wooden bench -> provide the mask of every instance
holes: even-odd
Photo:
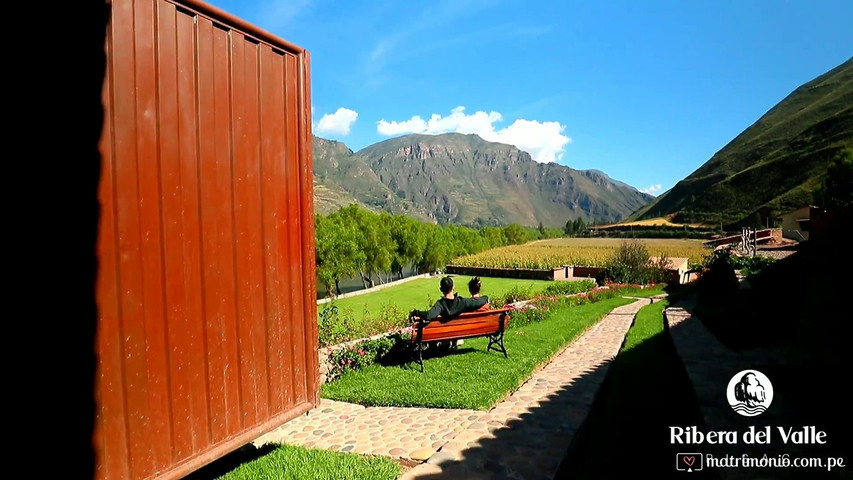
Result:
[[[505,328],[510,318],[508,313],[512,309],[495,309],[491,310],[479,311],[462,313],[448,320],[444,320],[440,317],[428,323],[416,317],[414,319],[411,343],[416,346],[418,353],[417,363],[424,372],[422,353],[424,344],[432,342],[455,340],[478,337],[489,337],[488,351],[493,348],[497,351],[502,352],[507,359],[507,354],[503,340]]]

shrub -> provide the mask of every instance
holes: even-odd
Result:
[[[740,269],[742,274],[746,277],[750,277],[759,273],[769,266],[776,262],[776,259],[771,257],[757,256],[746,256],[742,257],[730,255],[729,260],[734,269]]]
[[[599,284],[616,283],[638,284],[661,283],[667,280],[667,271],[670,261],[665,255],[652,262],[644,243],[635,239],[628,241],[623,241],[620,246],[606,264],[606,268],[595,278]]]
[[[532,299],[535,295],[531,288],[523,288],[516,286],[514,286],[502,296],[495,297],[494,299],[490,299],[490,303],[493,307],[498,308],[498,306],[502,306],[511,303]]]
[[[702,274],[697,282],[697,291],[700,302],[711,302],[724,301],[730,299],[738,290],[738,282],[734,270],[733,262],[731,259],[731,249],[723,249],[715,251],[711,256],[709,256]]]
[[[537,298],[515,308],[510,314],[511,319],[506,329],[509,329],[528,324],[545,320],[554,304],[554,300],[547,298]]]
[[[395,343],[393,339],[386,337],[382,337],[377,339],[367,340],[354,345],[336,350],[329,355],[329,360],[331,367],[329,374],[329,378],[333,380],[350,371],[358,370],[366,367],[374,363],[386,355],[393,348]]]
[[[341,312],[333,301],[325,304],[320,312],[318,322],[318,342],[321,347],[329,346],[347,341],[352,338],[353,330],[352,326],[353,322],[352,312],[348,309]]]
[[[549,295],[570,295],[590,291],[596,287],[596,282],[592,280],[585,280],[581,281],[564,282],[566,281],[555,282],[547,286],[543,291],[544,294]]]
[[[380,330],[389,331],[399,328],[403,328],[410,325],[407,312],[402,311],[397,305],[389,302],[383,305],[379,313],[378,317],[370,317],[365,319],[364,325],[370,325],[373,332]]]

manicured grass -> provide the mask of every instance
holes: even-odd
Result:
[[[387,458],[336,452],[286,445],[282,445],[263,456],[243,464],[219,478],[223,480],[325,480],[329,479],[366,480],[391,480],[397,478],[402,470],[400,465]]]
[[[664,289],[666,288],[666,284],[659,284],[654,286],[643,288],[639,288],[622,291],[621,295],[626,296],[632,297],[647,298],[664,293]]]
[[[589,304],[553,309],[545,321],[521,326],[508,330],[505,335],[505,343],[509,357],[505,359],[501,353],[486,351],[488,340],[484,338],[466,340],[459,349],[447,354],[424,359],[425,372],[421,373],[417,364],[413,362],[390,366],[372,365],[363,370],[348,373],[338,380],[322,387],[322,397],[331,399],[376,406],[410,406],[449,408],[488,409],[519,386],[540,365],[544,364],[559,350],[616,307],[628,304],[634,300],[617,297]]]
[[[334,302],[340,311],[350,310],[357,325],[365,318],[364,311],[368,312],[367,317],[378,316],[386,305],[392,305],[406,314],[413,309],[427,309],[442,295],[439,288],[440,276],[415,280],[374,292],[338,300]],[[491,297],[495,297],[503,295],[513,288],[524,289],[530,289],[534,292],[540,291],[553,282],[538,280],[524,280],[504,278],[481,277],[482,283],[482,289],[481,294]],[[461,275],[452,275],[457,291],[462,296],[469,297],[467,283],[473,277]],[[325,305],[318,305],[318,313],[322,310]]]
[[[665,300],[641,308],[638,312],[634,323],[626,336],[625,343],[620,353],[629,352],[633,349],[639,347],[643,342],[656,336],[664,334],[663,313],[669,302]]]
[[[626,475],[630,477],[671,478],[676,475],[675,454],[686,449],[685,445],[670,445],[669,426],[702,425],[702,418],[692,386],[663,323],[663,311],[668,302],[664,301],[644,307],[640,310],[621,350],[611,366],[589,416],[581,428],[571,450],[562,464],[555,478],[618,478]],[[704,471],[691,473],[691,478],[716,478],[716,472],[706,469]]]

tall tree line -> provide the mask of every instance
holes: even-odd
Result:
[[[506,226],[487,226],[476,228],[450,224],[442,225],[420,222],[407,216],[372,212],[353,204],[328,215],[315,215],[316,261],[318,277],[325,287],[328,295],[334,292],[340,294],[339,282],[342,278],[356,276],[360,277],[365,288],[397,278],[403,278],[404,270],[410,269],[420,273],[431,272],[443,268],[455,258],[506,245],[521,244],[535,239],[559,237],[564,233],[561,229],[529,228],[514,224]]]

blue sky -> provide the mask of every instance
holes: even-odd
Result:
[[[312,56],[312,97],[315,135],[342,141],[356,151],[378,141],[411,132],[426,133],[460,131],[519,146],[540,161],[553,161],[579,169],[595,168],[638,188],[658,195],[688,175],[794,89],[853,56],[853,1],[783,1],[521,2],[477,0],[367,2],[318,0],[214,0],[210,3],[309,50]]]

